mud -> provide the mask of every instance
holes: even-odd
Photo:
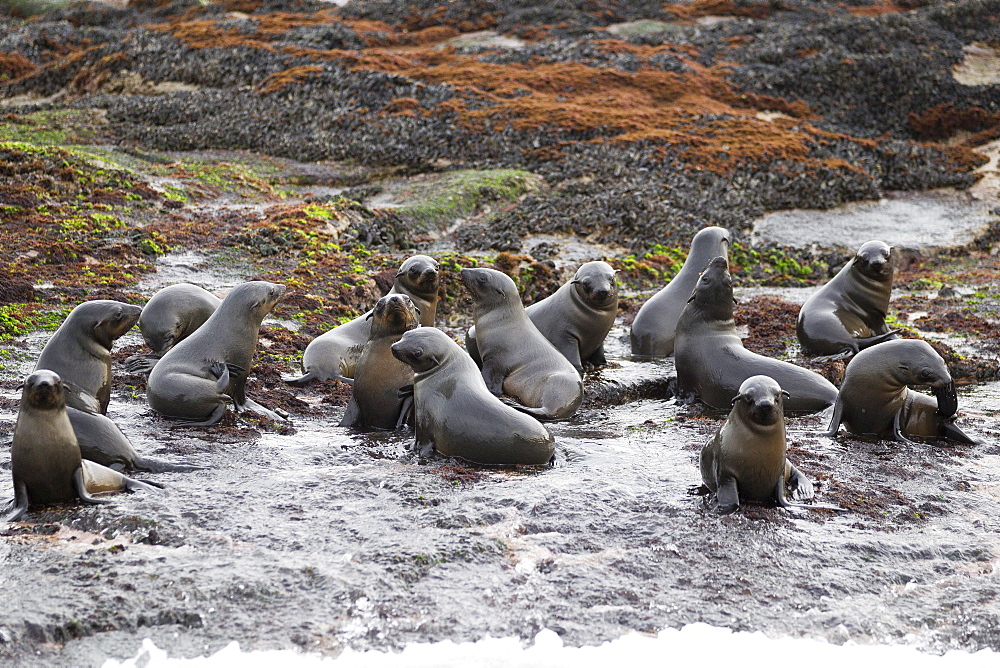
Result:
[[[928,651],[1000,649],[995,569],[1000,498],[999,201],[994,194],[1000,94],[995,84],[958,82],[952,73],[978,67],[1000,39],[997,2],[560,2],[531,8],[509,0],[316,3],[295,0],[141,1],[125,7],[80,3],[26,20],[0,17],[0,496],[10,496],[9,451],[20,381],[67,310],[83,299],[107,297],[140,303],[162,285],[188,280],[221,294],[243,279],[277,280],[289,290],[264,328],[247,394],[290,415],[290,425],[233,414],[211,429],[178,428],[147,408],[143,377],[124,374],[121,362],[144,349],[136,331],[117,344],[111,414],[142,454],[189,459],[208,470],[148,476],[169,486],[165,495],[122,495],[109,507],[64,506],[33,510],[27,521],[0,528],[0,657],[9,664],[99,664],[104,657],[132,658],[145,636],[177,655],[203,655],[238,639],[243,648],[397,649],[409,643],[513,636],[528,640],[547,627],[575,646],[696,622],[841,643],[906,643]],[[966,225],[969,232],[946,243],[921,241],[916,232],[942,233],[940,218],[902,228],[890,320],[906,336],[926,337],[945,358],[960,385],[961,426],[982,442],[975,446],[905,445],[822,437],[829,415],[789,419],[790,456],[841,514],[748,507],[721,519],[687,490],[698,483],[697,454],[725,415],[672,402],[673,360],[640,364],[629,358],[627,327],[641,303],[680,269],[693,231],[709,223],[730,228],[740,330],[749,349],[806,365],[838,382],[844,364],[804,361],[793,334],[798,305],[854,254],[846,235],[823,236],[830,223],[811,224],[766,240],[753,236],[754,222],[773,210],[827,209],[853,224],[862,201],[926,202],[927,190],[946,187],[976,211],[948,203],[947,233]],[[456,273],[464,266],[493,266],[512,275],[528,304],[549,295],[585,260],[606,259],[621,271],[621,319],[608,340],[609,367],[587,375],[585,407],[571,421],[552,424],[559,452],[552,468],[492,470],[410,453],[408,434],[354,433],[337,427],[349,394],[343,384],[285,387],[311,337],[366,310],[389,286],[401,259],[414,250],[434,254],[443,264],[439,323],[459,341],[470,322],[469,302]]]

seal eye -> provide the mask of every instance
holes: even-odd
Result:
[[[930,370],[926,369],[922,369],[919,374],[919,377],[924,380],[928,380],[932,378],[932,374]]]
[[[421,359],[423,355],[422,349],[418,349],[413,351],[412,355],[414,359]]]

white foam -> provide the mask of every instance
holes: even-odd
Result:
[[[567,647],[551,629],[539,632],[530,646],[524,647],[516,638],[487,638],[474,642],[457,643],[450,641],[410,644],[400,652],[358,651],[347,649],[336,658],[285,650],[243,652],[235,641],[212,656],[189,659],[169,658],[167,653],[147,638],[136,657],[122,662],[108,660],[103,668],[147,668],[235,665],[245,668],[280,666],[284,668],[433,668],[573,668],[629,664],[637,666],[669,665],[766,665],[807,664],[812,668],[851,665],[904,665],[908,668],[947,668],[994,667],[999,665],[997,652],[984,650],[974,653],[954,649],[941,656],[924,653],[913,647],[901,645],[833,645],[821,640],[784,638],[772,640],[761,633],[734,633],[727,629],[696,623],[678,630],[668,629],[656,635],[632,633],[597,646]]]

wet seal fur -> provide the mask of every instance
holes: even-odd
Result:
[[[774,503],[783,508],[804,508],[841,509],[829,506],[809,506],[789,503],[785,497],[785,486],[790,486],[794,499],[811,500],[814,496],[814,486],[786,457],[786,440],[783,401],[787,394],[775,380],[765,375],[758,375],[745,379],[733,401],[730,414],[700,453],[700,470],[704,486],[710,491],[716,493],[716,508],[723,513],[731,513],[743,502],[763,504]]]
[[[57,373],[44,369],[35,371],[25,380],[11,448],[11,465],[16,499],[7,507],[8,513],[4,521],[16,521],[26,513],[30,505],[69,502],[78,499],[91,504],[110,503],[110,500],[96,498],[91,495],[106,492],[128,490],[157,491],[155,486],[126,477],[118,472],[82,458],[72,426],[66,412],[66,388]]]
[[[889,303],[893,277],[890,246],[881,241],[874,240],[863,244],[856,254],[838,274],[809,298],[803,305],[798,315],[796,333],[804,354],[811,356],[824,356],[829,359],[845,359],[870,346],[897,338],[896,330],[890,330],[885,321]]]
[[[664,357],[674,353],[677,322],[698,280],[699,275],[713,258],[720,256],[728,258],[730,235],[726,229],[719,227],[709,227],[699,231],[693,238],[690,251],[681,269],[673,279],[641,306],[632,324],[630,331],[631,351],[633,356],[644,357]]]
[[[726,258],[721,256],[712,260],[703,272],[678,322],[675,349],[679,401],[690,403],[696,398],[714,408],[723,409],[730,406],[742,383],[751,376],[764,375],[772,377],[791,396],[783,403],[786,410],[800,412],[818,412],[833,404],[838,394],[836,387],[820,375],[802,367],[754,353],[745,349],[737,332],[733,318],[734,303],[732,281]]]
[[[957,414],[957,396],[953,380],[944,361],[926,341],[912,339],[899,339],[860,351],[848,364],[827,435],[835,437],[842,423],[851,434],[907,442],[913,437],[924,439],[945,439],[961,443],[972,444],[977,443],[954,424]],[[908,385],[929,385],[935,398],[909,389]]]
[[[393,356],[411,366],[414,372],[413,400],[414,404],[415,444],[418,451],[426,454],[432,448],[444,455],[458,457],[481,465],[543,465],[550,462],[554,453],[554,439],[547,429],[534,418],[503,403],[488,390],[476,364],[466,352],[445,334],[436,328],[420,327],[406,332],[391,348]]]
[[[473,297],[478,349],[482,357],[482,375],[489,390],[496,395],[505,393],[516,398],[520,405],[515,407],[541,419],[555,420],[569,417],[575,413],[583,400],[583,386],[578,371],[542,334],[527,316],[515,284],[509,276],[492,268],[462,269],[460,278]]]
[[[604,366],[608,363],[604,353],[604,342],[616,318],[618,309],[618,294],[616,272],[610,265],[602,261],[587,262],[579,268],[572,280],[562,286],[551,295],[525,308],[525,312],[536,327],[570,362],[581,374],[586,366],[591,368]],[[477,363],[481,363],[475,336],[475,326],[469,330],[465,343],[467,350]]]
[[[208,320],[222,302],[219,298],[201,287],[187,283],[179,283],[161,289],[148,300],[139,318],[138,325],[145,343],[153,352],[148,355],[134,355],[125,360],[125,368],[131,373],[148,374],[156,364],[170,348],[186,338]]]
[[[67,391],[66,405],[85,411],[106,414],[110,400],[111,378],[112,371],[110,350],[114,341],[131,329],[140,317],[141,307],[110,300],[94,300],[81,303],[75,307],[45,345],[35,366],[36,370],[46,369],[59,374]]]
[[[379,300],[369,317],[372,321],[370,334],[357,363],[351,398],[340,426],[347,427],[365,427],[390,430],[403,427],[412,408],[412,394],[401,398],[399,389],[412,387],[413,371],[410,366],[394,357],[390,347],[406,332],[419,326],[419,311],[408,296],[401,294],[389,294]]]
[[[194,421],[191,426],[202,426],[217,423],[226,411],[227,398],[231,398],[237,411],[250,410],[276,420],[284,419],[245,396],[245,388],[249,369],[257,346],[260,324],[284,293],[285,286],[262,281],[252,281],[234,287],[211,317],[198,330],[169,350],[153,368],[147,383],[147,396],[151,407],[164,416]]]
[[[308,345],[303,355],[302,366],[304,374],[297,378],[282,378],[287,384],[300,387],[317,380],[323,381],[333,379],[352,384],[357,360],[370,334],[371,324],[369,318],[372,312],[368,312],[317,337]],[[388,294],[403,294],[410,297],[420,313],[420,325],[433,327],[439,288],[439,263],[427,255],[415,255],[403,262],[396,275],[396,280]]]

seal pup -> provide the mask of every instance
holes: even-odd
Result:
[[[140,317],[141,307],[110,300],[94,300],[81,303],[75,307],[45,345],[35,366],[36,370],[47,369],[59,374],[67,391],[67,405],[86,411],[105,414],[110,401],[111,379],[112,370],[110,350],[114,341],[131,329]]]
[[[199,328],[214,312],[223,301],[201,287],[187,283],[179,283],[161,289],[148,300],[142,311],[138,321],[139,329],[146,344],[153,352],[148,355],[135,355],[126,359],[124,365],[128,372],[148,375],[152,368],[172,346],[178,343]]]
[[[110,503],[109,500],[97,498],[91,495],[105,492],[127,490],[158,491],[153,485],[132,479],[101,465],[82,459],[75,435],[66,412],[66,387],[57,373],[44,369],[35,371],[25,380],[11,448],[11,465],[15,495],[14,502],[8,505],[5,521],[16,521],[24,515],[31,504],[48,504],[66,502],[78,499],[91,504]]]
[[[185,463],[174,463],[140,455],[129,440],[113,420],[104,415],[82,411],[67,407],[67,414],[77,440],[81,455],[86,460],[92,461],[117,471],[181,472],[203,470],[205,467]]]
[[[583,386],[578,371],[541,333],[527,316],[515,284],[509,276],[493,269],[477,268],[461,270],[461,280],[474,299],[474,313],[478,347],[483,361],[482,374],[488,389],[497,396],[503,393],[514,396],[521,405],[516,407],[538,418],[552,420],[566,418],[575,413],[583,399]]]
[[[444,455],[458,457],[477,464],[502,466],[517,465],[543,465],[550,462],[554,453],[554,439],[547,429],[534,418],[503,403],[488,390],[476,364],[465,351],[440,330],[429,327],[421,327],[407,331],[391,348],[393,356],[411,367],[414,373],[413,395],[416,449],[425,455],[432,448]]]
[[[608,263],[601,261],[592,261],[581,266],[572,280],[562,286],[550,296],[525,308],[526,314],[539,330],[573,365],[581,375],[585,367],[605,366],[607,362],[604,352],[604,342],[617,316],[618,304],[618,294],[616,272]],[[465,345],[473,359],[481,363],[475,336],[475,327],[471,327],[467,335]]]
[[[700,470],[704,486],[716,495],[717,509],[723,513],[732,513],[742,501],[762,504],[773,502],[782,507],[835,509],[829,506],[807,506],[789,503],[785,497],[786,484],[792,491],[793,499],[810,500],[814,497],[814,486],[787,458],[783,401],[788,395],[774,379],[764,375],[756,375],[745,380],[740,386],[729,415],[711,439],[702,449],[700,457]]]
[[[755,375],[771,376],[791,397],[784,402],[785,410],[801,412],[818,412],[833,404],[837,397],[837,388],[819,374],[790,363],[759,355],[745,349],[737,332],[733,318],[734,303],[732,281],[726,258],[721,256],[713,259],[702,273],[678,321],[675,351],[679,401],[690,402],[696,398],[717,409],[729,407],[744,380]]]
[[[354,368],[361,351],[369,336],[371,325],[369,318],[372,312],[368,312],[317,337],[308,345],[303,355],[302,364],[304,376],[282,379],[289,385],[301,387],[313,381],[335,379],[353,385]],[[433,326],[439,289],[439,263],[427,255],[415,255],[403,262],[396,275],[396,279],[388,294],[404,294],[411,299],[419,311],[421,326]]]
[[[708,227],[699,231],[693,238],[690,251],[681,269],[666,286],[655,294],[641,306],[632,324],[630,331],[631,351],[634,356],[651,357],[662,357],[671,355],[674,351],[677,322],[701,272],[713,258],[720,256],[728,258],[730,235],[726,229],[719,227]]]
[[[845,359],[870,346],[897,338],[897,331],[889,329],[885,321],[888,308],[894,271],[890,259],[891,247],[881,241],[873,240],[862,245],[856,254],[836,276],[807,299],[800,310],[797,321],[796,332],[804,354],[811,356],[824,356],[828,359]]]
[[[842,423],[851,434],[907,442],[913,437],[924,439],[944,439],[973,445],[975,441],[954,424],[957,414],[957,396],[953,380],[944,361],[926,341],[913,339],[898,339],[859,351],[848,364],[827,435],[835,437]],[[909,389],[909,385],[931,386],[934,398]]]
[[[237,411],[251,410],[274,420],[285,420],[280,416],[246,397],[245,387],[253,356],[256,350],[261,322],[285,292],[285,286],[263,281],[252,281],[234,287],[211,317],[195,332],[169,350],[151,371],[147,385],[147,396],[151,407],[164,416],[194,421],[190,426],[204,426],[216,423],[226,411],[227,397],[231,398]]]
[[[398,429],[404,425],[412,407],[412,395],[403,398],[398,394],[401,388],[413,386],[413,371],[411,367],[394,356],[390,347],[406,332],[419,326],[419,311],[408,296],[401,294],[388,294],[380,299],[369,316],[372,322],[369,338],[362,351],[355,369],[355,375],[351,398],[340,426],[347,427],[368,427],[387,430]]]

